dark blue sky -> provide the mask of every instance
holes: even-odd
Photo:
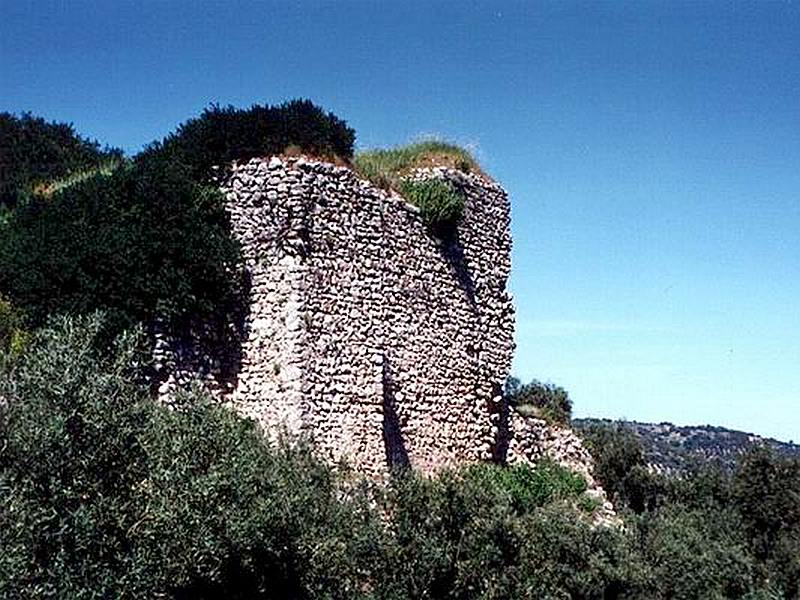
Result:
[[[312,98],[356,127],[359,147],[392,145],[433,133],[473,147],[480,161],[509,191],[513,204],[514,260],[512,283],[518,314],[516,374],[556,382],[571,391],[577,414],[725,425],[788,439],[800,439],[800,4],[773,2],[538,2],[305,2],[0,2],[0,110],[27,111],[74,124],[79,132],[133,152],[213,102],[245,106],[300,96]]]

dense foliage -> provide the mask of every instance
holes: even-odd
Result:
[[[231,238],[219,193],[192,181],[178,168],[163,161],[145,161],[119,168],[108,176],[98,175],[59,192],[51,199],[36,199],[16,210],[0,233],[0,287],[25,314],[30,326],[40,326],[50,314],[83,314],[103,308],[113,314],[116,330],[159,316],[177,321],[193,315],[205,315],[229,302],[234,290],[233,275],[238,258],[237,246]]]
[[[589,530],[572,517],[570,504],[584,489],[571,473],[549,464],[540,472],[519,468],[510,473],[484,465],[431,480],[412,475],[398,478],[384,494],[365,488],[319,464],[301,446],[269,446],[252,424],[194,393],[170,409],[152,402],[130,379],[130,366],[141,360],[130,335],[111,347],[102,348],[100,319],[59,319],[53,327],[36,332],[27,352],[2,365],[0,384],[0,493],[0,597],[55,598],[155,597],[227,598],[286,597],[298,598],[525,597],[535,590],[575,589],[597,598],[622,564],[610,532]],[[565,570],[562,558],[589,571]],[[543,562],[544,549],[553,552],[553,543],[558,554]],[[587,549],[592,553],[574,557],[575,548]]]
[[[700,469],[686,478],[661,483],[652,506],[634,508],[613,491],[627,523],[624,528],[592,527],[583,499],[585,481],[547,461],[536,468],[478,465],[428,478],[409,473],[395,478],[386,489],[373,488],[342,470],[333,471],[314,459],[302,443],[269,445],[255,426],[195,392],[184,396],[170,409],[151,401],[131,378],[132,366],[142,361],[134,336],[124,335],[111,346],[104,345],[100,316],[59,319],[35,333],[24,351],[0,361],[0,555],[0,597],[51,598],[163,597],[180,598],[627,598],[797,598],[800,554],[800,466],[759,449],[745,457],[735,475]],[[590,436],[609,488],[615,491],[616,459],[637,467],[639,452],[612,434],[603,440]]]
[[[280,154],[291,146],[314,156],[349,160],[353,155],[355,131],[332,113],[326,113],[319,107],[307,100],[296,99],[277,106],[255,105],[248,109],[213,106],[205,110],[200,117],[188,120],[162,141],[151,145],[142,154],[146,157],[157,155],[185,167],[192,178],[199,181],[209,177],[212,167],[226,164],[233,160],[244,160],[254,157]]]
[[[23,313],[29,326],[40,326],[50,314],[84,314],[100,308],[111,314],[110,328],[116,332],[140,322],[150,322],[157,317],[182,326],[190,319],[205,320],[212,312],[226,314],[235,311],[241,283],[237,275],[239,249],[232,237],[221,194],[211,183],[213,165],[224,165],[232,159],[280,152],[290,144],[312,153],[351,156],[354,133],[344,122],[307,101],[295,100],[276,107],[255,106],[248,110],[214,107],[180,126],[177,131],[110,173],[98,172],[59,189],[50,198],[36,197],[0,222],[0,291]]]
[[[565,389],[550,383],[544,383],[534,380],[526,384],[522,384],[519,379],[510,376],[506,381],[504,388],[504,394],[510,405],[523,414],[536,416],[557,424],[565,425],[570,423],[572,408],[572,403]]]
[[[121,158],[121,151],[107,148],[101,149],[98,143],[84,138],[76,133],[70,124],[50,122],[25,112],[19,117],[3,111],[0,115],[0,205],[12,206],[31,194],[37,184],[43,184],[62,177],[74,172],[98,167],[108,161]]]
[[[678,477],[667,477],[651,473],[647,468],[640,442],[632,432],[621,426],[595,425],[584,430],[584,436],[597,462],[596,474],[612,497],[618,509],[629,514],[629,523],[635,527],[636,551],[650,568],[650,577],[660,585],[662,597],[697,598],[800,598],[800,460],[782,457],[767,447],[754,447],[741,457],[733,473],[713,463],[697,463]]]
[[[97,351],[101,322],[96,318],[60,321],[55,328],[37,332],[28,353],[4,367],[0,384],[0,440],[0,598],[154,598],[163,594],[184,598],[347,597],[361,588],[371,547],[381,540],[369,531],[377,526],[355,499],[341,493],[331,472],[301,448],[269,448],[253,425],[195,394],[172,411],[149,400],[127,377],[137,346],[129,337],[113,348]]]
[[[464,207],[464,200],[463,193],[458,190],[449,182],[438,179],[428,179],[426,180],[406,180],[400,183],[399,188],[404,197],[419,208],[422,219],[436,234],[443,235],[452,233],[462,215]]]

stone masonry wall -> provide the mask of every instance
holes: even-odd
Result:
[[[437,240],[424,225],[417,209],[394,192],[386,192],[361,179],[350,169],[308,159],[275,157],[234,164],[221,183],[234,234],[241,244],[247,285],[243,323],[234,331],[223,328],[224,338],[236,340],[235,346],[207,340],[219,339],[219,328],[209,327],[178,340],[156,328],[156,365],[162,376],[159,393],[163,398],[196,379],[242,414],[256,420],[274,437],[284,432],[309,437],[323,457],[334,463],[344,459],[361,473],[384,478],[394,466],[412,466],[426,473],[468,462],[535,463],[545,456],[582,474],[602,507],[598,518],[611,522],[615,517],[602,489],[593,478],[591,457],[574,432],[514,412],[501,397],[501,387],[509,372],[513,351],[513,307],[505,288],[510,270],[509,202],[503,189],[483,176],[442,168],[419,169],[411,177],[447,179],[465,195],[465,210],[453,240]]]
[[[427,472],[466,461],[493,459],[501,420],[499,388],[509,371],[513,348],[513,309],[505,288],[510,268],[509,205],[503,189],[481,176],[440,168],[417,171],[414,176],[447,178],[465,194],[465,210],[455,241],[436,240],[429,234],[416,209],[401,198],[360,179],[349,169],[301,158],[275,158],[236,164],[221,186],[227,198],[234,233],[241,242],[251,287],[238,379],[228,399],[238,411],[257,420],[270,431],[308,434],[322,453],[332,461],[346,459],[362,472],[385,474],[392,465],[411,465]]]

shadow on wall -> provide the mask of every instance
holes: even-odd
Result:
[[[391,365],[384,353],[382,370],[383,408],[383,435],[387,465],[391,471],[408,469],[410,465],[408,453],[402,435],[395,399],[395,387]]]
[[[507,399],[503,391],[503,386],[499,383],[495,383],[493,387],[493,397],[501,397],[500,403],[495,403],[490,400],[489,412],[497,415],[498,432],[492,450],[493,460],[496,464],[505,465],[507,462],[508,450],[510,443],[511,435],[509,419],[510,419],[510,407]]]
[[[451,268],[454,275],[459,286],[463,291],[472,309],[477,310],[475,294],[475,284],[467,265],[463,247],[456,231],[445,237],[441,241],[438,245],[439,252]]]
[[[161,385],[171,383],[179,389],[188,389],[193,381],[199,379],[205,384],[207,391],[224,395],[236,387],[243,360],[243,342],[248,336],[248,317],[251,309],[250,298],[252,284],[249,271],[243,270],[236,274],[231,282],[231,293],[227,302],[217,308],[210,319],[194,319],[179,326],[153,324],[152,336],[155,340],[156,347],[153,351],[154,365],[146,376],[153,394],[164,394]],[[167,341],[166,347],[159,347],[159,336]]]
[[[220,378],[223,382],[235,386],[238,382],[238,376],[241,369],[243,354],[242,343],[248,338],[249,332],[248,326],[251,307],[252,275],[248,269],[242,269],[237,278],[236,290],[230,305],[224,308],[220,321],[221,326],[226,329],[223,333],[222,356],[218,357],[220,367]]]

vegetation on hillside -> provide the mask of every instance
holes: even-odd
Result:
[[[581,495],[586,486],[570,472],[548,464],[538,471],[520,467],[507,473],[491,466],[477,466],[432,480],[411,475],[397,479],[385,493],[355,484],[316,461],[302,444],[269,446],[254,425],[196,393],[185,395],[172,410],[154,402],[131,379],[131,365],[141,360],[134,337],[126,334],[112,346],[103,346],[103,320],[96,315],[85,318],[63,318],[35,334],[27,352],[3,364],[0,380],[0,458],[0,547],[0,596],[34,598],[174,597],[209,598],[347,598],[472,597],[483,592],[493,596],[515,594],[535,580],[551,588],[602,585],[602,564],[596,573],[575,578],[554,565],[539,565],[537,548],[549,543],[548,522],[570,530],[566,515],[545,508]],[[582,532],[588,546],[601,545],[602,533]],[[539,534],[534,543],[524,541],[530,532]],[[515,564],[518,574],[506,570]]]
[[[698,426],[679,426],[668,423],[642,423],[630,421],[615,422],[605,419],[582,418],[573,420],[573,426],[579,430],[597,425],[620,426],[632,432],[640,440],[648,467],[662,472],[678,474],[683,471],[690,468],[699,461],[713,461],[730,472],[734,469],[741,454],[754,446],[766,445],[782,456],[800,458],[800,445],[793,443],[764,438],[753,434],[710,425]]]
[[[332,113],[328,113],[308,100],[296,99],[276,106],[254,105],[248,109],[212,106],[204,111],[200,117],[188,120],[163,140],[152,144],[142,152],[141,159],[164,160],[181,166],[192,180],[200,182],[207,180],[212,174],[211,167],[225,165],[232,161],[280,154],[290,147],[313,156],[331,159],[351,160],[356,132]]]
[[[70,124],[50,122],[27,113],[17,116],[3,111],[0,115],[0,206],[13,206],[27,199],[37,187],[76,172],[90,170],[121,159],[121,150],[106,147],[101,149],[99,143],[84,138],[75,132]]]
[[[782,457],[766,446],[753,446],[740,456],[732,473],[716,463],[697,462],[678,477],[667,477],[648,470],[640,440],[629,430],[619,425],[595,424],[582,430],[584,437],[596,460],[595,473],[635,533],[633,550],[646,561],[652,578],[660,587],[660,597],[683,598],[800,598],[800,459]]]
[[[241,282],[236,271],[240,262],[238,245],[232,237],[221,194],[211,183],[213,165],[225,165],[231,160],[278,153],[291,144],[314,154],[333,154],[350,158],[355,134],[343,121],[302,99],[273,107],[256,105],[247,110],[213,107],[115,169],[86,172],[82,162],[77,173],[70,161],[46,171],[62,179],[71,176],[69,184],[50,184],[51,197],[35,196],[0,222],[0,290],[23,316],[28,327],[40,327],[51,314],[86,314],[101,308],[109,314],[108,328],[114,333],[159,318],[181,328],[193,320],[206,320],[211,313],[234,314]],[[49,143],[62,144],[58,135]]]
[[[734,475],[702,470],[677,481],[657,477],[633,487],[615,480],[643,462],[628,438],[589,436],[603,479],[626,520],[624,528],[592,527],[580,501],[586,486],[581,478],[548,462],[533,468],[477,465],[428,479],[411,473],[397,476],[386,489],[373,488],[342,469],[334,471],[317,461],[300,441],[270,445],[254,425],[195,392],[182,396],[172,409],[153,402],[136,383],[131,366],[143,361],[135,335],[125,334],[109,347],[100,315],[60,319],[35,334],[22,353],[0,360],[0,547],[0,597],[49,598],[165,597],[174,598],[632,598],[797,598],[800,575],[800,463],[779,458],[760,448],[745,456]],[[644,490],[653,500],[641,503],[634,497]]]

